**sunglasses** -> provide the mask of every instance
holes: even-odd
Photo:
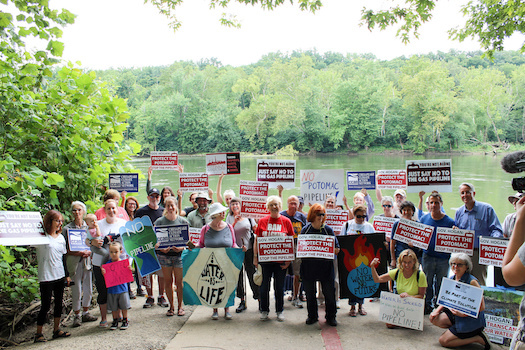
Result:
[[[386,204],[382,205],[384,208],[390,208],[393,206],[391,205]]]
[[[365,219],[366,217],[366,215],[357,215],[354,217],[361,219]]]
[[[323,217],[327,214],[323,213],[317,213],[317,216],[322,217]]]

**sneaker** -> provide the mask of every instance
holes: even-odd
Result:
[[[118,320],[113,320],[113,321],[109,329],[111,330],[115,330],[118,329],[118,322],[119,324]]]
[[[76,314],[74,317],[74,321],[73,322],[72,327],[78,327],[82,325],[82,321],[81,316],[80,314]]]
[[[214,311],[211,317],[212,320],[218,320],[219,318],[219,316],[217,311]]]
[[[265,311],[262,311],[260,316],[260,320],[264,321],[268,320],[269,316],[269,312]]]
[[[82,322],[92,322],[97,321],[98,318],[92,315],[88,312],[88,313],[82,315]]]
[[[247,309],[245,301],[241,301],[237,309],[236,308],[236,313],[240,313],[246,310]]]
[[[283,322],[285,319],[283,312],[278,312],[277,315],[277,319],[279,322]]]
[[[157,304],[162,307],[169,307],[169,304],[164,297],[165,296],[160,296],[159,295]]]
[[[148,297],[144,305],[143,304],[143,308],[151,308],[154,304],[154,299],[150,297]]]
[[[337,300],[336,303],[336,308],[338,309],[342,308],[340,306],[340,300]]]
[[[233,316],[229,313],[231,312],[226,312],[225,315],[225,319],[228,320],[232,320],[233,318]]]
[[[298,298],[297,298],[293,300],[292,303],[293,306],[299,308],[303,308],[303,305],[300,299]]]
[[[132,291],[130,289],[129,293],[129,297],[132,301],[133,300],[137,298],[136,294]]]
[[[142,288],[143,287],[138,287],[136,293],[137,296],[144,297],[146,295]]]
[[[125,320],[124,318],[120,327],[120,330],[124,330],[128,328],[129,326],[129,324],[127,318],[125,318]]]

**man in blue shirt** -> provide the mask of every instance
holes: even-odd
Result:
[[[475,190],[473,185],[469,183],[462,183],[459,187],[460,197],[465,204],[456,211],[455,220],[455,225],[460,229],[472,230],[475,232],[474,243],[474,253],[472,258],[473,268],[471,274],[478,278],[480,285],[486,285],[487,269],[487,265],[479,265],[479,236],[486,236],[503,238],[502,228],[494,209],[490,204],[480,202],[475,200]]]

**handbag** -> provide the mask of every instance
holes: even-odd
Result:
[[[253,280],[256,285],[261,286],[263,278],[262,273],[262,268],[260,264],[259,263],[256,271],[253,276]]]

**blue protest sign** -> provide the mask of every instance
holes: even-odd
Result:
[[[354,172],[350,171],[346,171],[347,179],[347,190],[356,190],[358,191],[364,188],[365,189],[370,190],[375,189],[376,182],[375,179],[375,171],[356,171]]]
[[[81,251],[90,250],[89,246],[85,245],[85,241],[87,234],[87,230],[85,229],[68,229],[68,236],[69,250],[72,251]]]
[[[109,188],[117,190],[117,191],[138,192],[139,188],[138,177],[138,173],[114,173],[109,175]]]
[[[156,226],[154,229],[157,237],[158,249],[173,247],[185,247],[189,239],[189,224],[184,224],[181,225]]]

